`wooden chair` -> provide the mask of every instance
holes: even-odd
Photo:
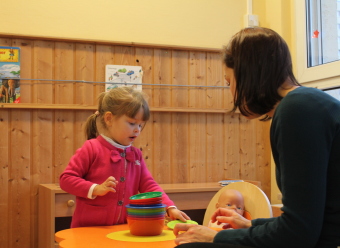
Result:
[[[251,219],[262,218],[268,218],[272,217],[272,209],[269,200],[263,191],[258,187],[253,184],[246,182],[234,182],[220,189],[214,196],[210,202],[207,208],[204,216],[203,225],[208,226],[210,220],[212,215],[216,209],[216,204],[221,193],[227,189],[232,189],[237,190],[243,195],[244,199],[245,210],[251,215]]]

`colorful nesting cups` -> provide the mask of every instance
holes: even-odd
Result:
[[[162,204],[162,192],[146,192],[148,193],[143,193],[132,196],[128,199],[130,200],[129,205],[126,205],[127,215],[127,220],[131,234],[138,236],[155,236],[161,234],[163,230],[165,218],[166,209],[166,205]]]

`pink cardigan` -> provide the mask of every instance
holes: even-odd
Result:
[[[174,204],[155,181],[146,166],[140,150],[134,147],[130,147],[126,149],[126,154],[127,166],[125,170],[125,158],[121,156],[124,151],[108,143],[103,137],[99,136],[95,139],[87,140],[82,147],[78,149],[71,159],[68,165],[60,177],[60,187],[67,192],[76,196],[76,208],[72,218],[71,228],[80,227],[105,225],[112,225],[126,223],[127,211],[126,213],[125,205],[129,204],[129,197],[139,193],[158,191],[163,192],[163,204],[170,206]],[[110,192],[104,196],[98,196],[94,199],[87,198],[88,191],[94,183],[99,184],[103,183],[109,176],[113,176],[119,182],[116,188],[116,193]]]

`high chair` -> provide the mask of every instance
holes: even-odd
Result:
[[[244,201],[245,210],[247,213],[243,216],[247,215],[247,219],[265,218],[269,218],[273,216],[272,213],[272,209],[269,200],[264,192],[258,187],[253,184],[246,182],[234,182],[222,188],[217,192],[209,203],[204,216],[203,225],[208,226],[210,220],[212,215],[216,209],[216,204],[221,193],[227,189],[232,189],[237,190],[243,195]]]

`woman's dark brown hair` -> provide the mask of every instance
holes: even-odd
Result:
[[[234,35],[225,49],[224,54],[224,62],[226,66],[233,69],[236,82],[236,89],[234,97],[234,107],[232,111],[234,111],[238,108],[244,117],[253,114],[263,115],[271,111],[277,102],[283,98],[278,94],[278,89],[286,80],[290,81],[292,85],[300,85],[295,78],[292,69],[292,64],[291,57],[288,46],[281,36],[271,29],[258,27],[246,28]]]

